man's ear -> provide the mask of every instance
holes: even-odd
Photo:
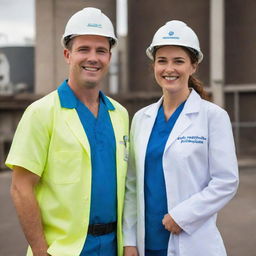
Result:
[[[68,65],[70,62],[69,58],[70,60],[70,51],[69,50],[65,48],[63,53],[64,55],[65,60]]]

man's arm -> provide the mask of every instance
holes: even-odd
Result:
[[[31,247],[34,256],[48,256],[47,252],[48,246],[44,235],[40,211],[35,195],[34,191],[35,185],[39,182],[40,178],[39,176],[19,166],[15,166],[13,169],[13,174],[11,188],[11,194],[23,231],[28,242]]]

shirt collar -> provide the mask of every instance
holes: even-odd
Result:
[[[67,80],[66,80],[57,88],[58,94],[60,99],[61,107],[66,108],[72,109],[77,107],[79,99],[76,96],[70,87],[67,82]],[[107,109],[111,111],[116,109],[115,108],[111,102],[105,95],[104,93],[100,91],[99,94],[100,99],[104,104],[107,108]]]
[[[100,90],[99,95],[100,97],[103,103],[104,103],[108,110],[112,111],[116,109],[115,108],[111,101],[110,101],[108,97],[106,97],[106,95],[101,91]]]
[[[66,108],[71,108],[69,109],[76,108],[78,103],[78,99],[75,95],[71,88],[69,86],[67,82],[67,80],[65,80],[58,88],[57,90],[59,95],[61,106],[61,107]]]

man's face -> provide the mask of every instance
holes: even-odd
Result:
[[[69,83],[72,87],[93,88],[97,87],[107,72],[111,56],[109,40],[106,37],[94,35],[84,35],[80,36],[77,36],[72,39],[73,40],[71,49],[64,49],[64,55],[66,60],[69,65]]]

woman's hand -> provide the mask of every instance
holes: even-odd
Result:
[[[124,249],[124,256],[139,256],[137,249],[137,247],[135,246],[125,246]]]
[[[162,222],[163,226],[164,224],[165,229],[166,229],[170,232],[177,235],[182,231],[181,227],[177,224],[171,216],[170,214],[166,214],[163,219]]]

